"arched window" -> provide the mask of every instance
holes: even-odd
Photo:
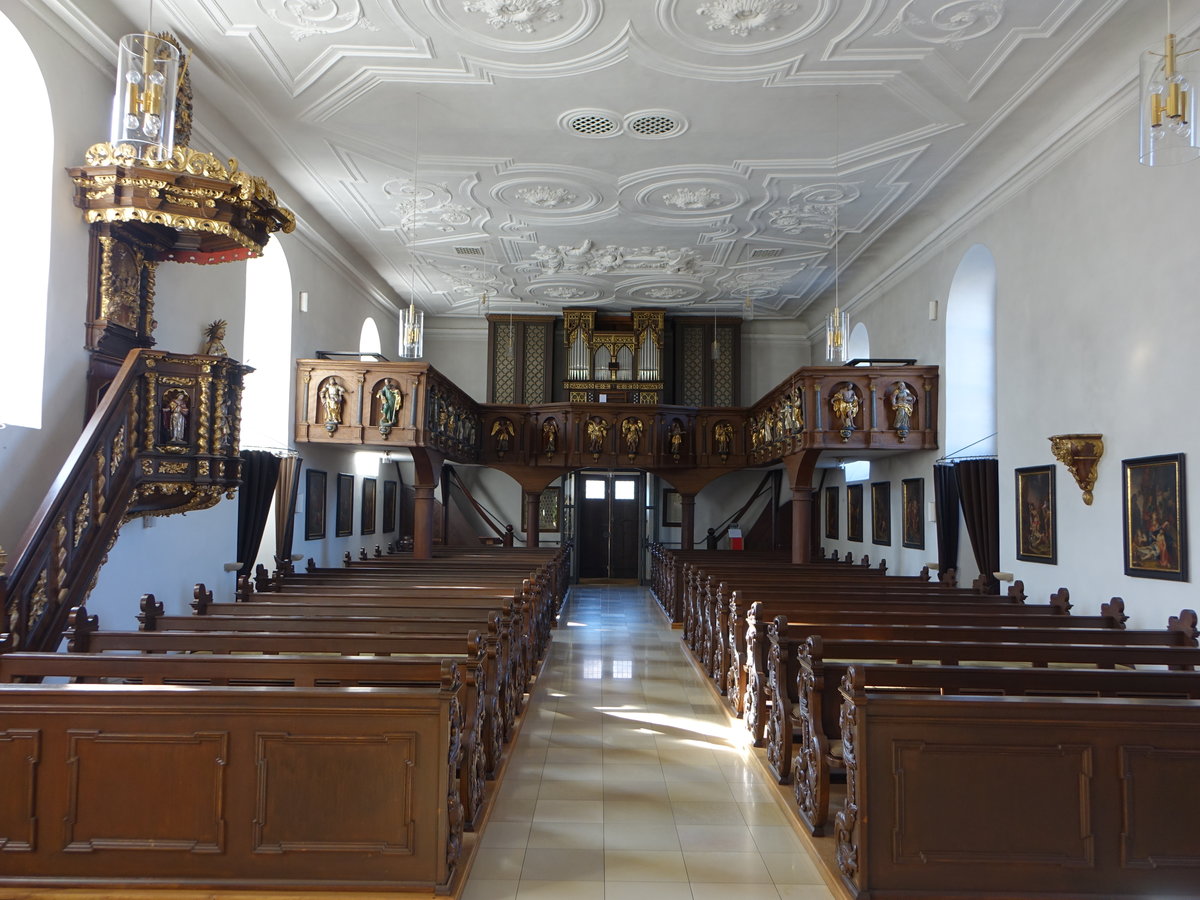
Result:
[[[53,123],[46,84],[32,51],[12,22],[0,13],[0,81],[17,88],[6,92],[6,118],[24,135],[37,135],[37,150],[31,154],[29,142],[14,140],[0,142],[0,167],[21,176],[8,179],[5,188],[7,207],[21,213],[0,218],[0,245],[14,252],[5,253],[5,301],[0,302],[0,332],[9,338],[0,359],[0,382],[21,387],[0,392],[0,424],[41,428],[50,258],[53,163],[55,158]]]
[[[246,376],[242,405],[242,447],[277,450],[287,448],[291,432],[293,387],[292,322],[292,288],[290,270],[280,239],[277,235],[266,246],[263,257],[247,261],[245,319],[243,361],[256,370]]]
[[[368,317],[364,320],[360,333],[359,350],[360,354],[382,353],[380,335],[377,325],[372,317]],[[364,355],[362,359],[367,360],[371,358]]]
[[[870,342],[867,328],[864,323],[859,322],[853,326],[847,345],[847,359],[870,359]]]
[[[946,319],[946,372],[943,384],[946,403],[946,448],[949,455],[978,456],[995,455],[997,446],[995,309],[996,305],[996,268],[993,256],[985,246],[978,244],[968,250],[958,266],[949,291]]]

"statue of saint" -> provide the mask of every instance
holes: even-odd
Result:
[[[508,451],[511,445],[511,441],[515,434],[515,430],[512,421],[507,418],[503,417],[495,420],[490,433],[494,440],[494,446],[496,451],[501,454]]]
[[[890,399],[894,412],[894,421],[893,426],[897,431],[905,434],[909,431],[911,416],[914,410],[915,396],[904,382],[899,381],[895,383]]]
[[[734,435],[734,428],[729,422],[724,421],[717,423],[714,427],[714,440],[716,449],[719,455],[723,457],[728,455],[731,451],[732,443]]]
[[[668,430],[668,445],[669,451],[673,457],[678,458],[682,452],[684,431],[683,427],[678,420],[673,420],[671,425]]]
[[[337,425],[342,423],[342,408],[345,396],[345,390],[335,378],[329,378],[322,386],[319,391],[319,398],[323,407],[326,425]]]
[[[188,440],[187,432],[189,409],[187,395],[182,391],[175,391],[168,395],[167,404],[164,410],[165,424],[168,436],[168,442],[174,444],[186,444]]]
[[[557,451],[558,427],[555,418],[548,418],[543,421],[541,442],[543,454],[544,452],[548,457]]]
[[[835,416],[840,422],[843,431],[852,431],[854,427],[854,419],[858,414],[860,406],[859,399],[852,384],[847,383],[831,397],[830,402]]]
[[[644,426],[640,419],[633,417],[628,417],[622,423],[621,429],[623,437],[625,441],[627,453],[631,456],[635,455],[638,451]]]
[[[393,426],[396,424],[399,410],[403,404],[403,395],[394,379],[387,378],[375,396],[380,400],[380,412],[379,425]]]
[[[219,356],[223,357],[228,355],[223,343],[227,326],[227,320],[220,319],[211,323],[205,330],[204,340],[201,351],[202,355]]]

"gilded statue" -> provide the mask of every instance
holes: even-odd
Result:
[[[859,398],[852,384],[846,382],[840,390],[834,393],[830,400],[834,415],[840,423],[843,440],[847,440],[854,429],[854,420],[859,413],[860,405]]]
[[[915,405],[915,396],[905,383],[898,380],[894,385],[890,397],[894,415],[893,427],[898,432],[900,440],[904,440],[910,429],[910,421]]]
[[[586,429],[588,445],[588,450],[594,455],[598,455],[602,452],[604,443],[607,437],[608,429],[608,425],[607,421],[597,418],[591,418],[586,424]]]
[[[227,321],[220,318],[206,327],[201,351],[201,355],[219,356],[223,357],[228,355],[223,342],[226,333]]]
[[[386,378],[375,396],[380,400],[380,408],[379,427],[382,432],[385,426],[389,429],[396,425],[399,411],[403,404],[403,396],[396,381],[390,378]]]
[[[720,421],[714,427],[713,433],[715,448],[723,462],[727,458],[731,451],[734,434],[734,429],[733,425],[726,421]]]
[[[683,445],[684,430],[682,424],[677,420],[673,420],[668,430],[668,448],[673,458],[677,460],[682,453]]]
[[[137,332],[140,307],[142,258],[140,254],[123,242],[112,238],[101,238],[106,257],[105,278],[101,288],[102,316],[108,321],[125,327]]]
[[[163,419],[164,429],[167,435],[167,442],[173,444],[188,444],[188,423],[190,409],[186,392],[177,390],[169,393],[164,398]]]
[[[548,457],[552,456],[557,450],[558,428],[556,420],[552,417],[544,420],[542,427],[541,444],[543,453]]]
[[[490,432],[493,439],[496,452],[501,455],[510,449],[512,440],[515,434],[515,429],[511,420],[504,416],[495,420]]]
[[[644,430],[644,425],[640,419],[633,417],[629,417],[622,421],[621,429],[623,438],[626,446],[626,451],[631,458],[637,454],[640,444],[640,440]]]
[[[319,391],[319,397],[324,413],[324,423],[327,429],[331,433],[336,430],[337,426],[342,423],[342,410],[345,397],[345,390],[335,378],[331,377],[324,382]]]

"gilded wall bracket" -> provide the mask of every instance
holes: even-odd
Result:
[[[1082,492],[1085,505],[1093,505],[1093,490],[1097,475],[1098,462],[1103,454],[1104,448],[1101,434],[1068,434],[1049,437],[1054,457],[1062,463],[1071,473]]]

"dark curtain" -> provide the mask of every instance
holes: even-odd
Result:
[[[294,535],[295,511],[302,458],[291,456],[280,459],[277,483],[275,490],[275,507],[277,511],[275,526],[276,534],[276,568],[289,573],[293,569],[291,559]]]
[[[973,459],[958,462],[954,468],[962,508],[969,538],[979,570],[983,576],[989,593],[999,593],[999,584],[991,574],[998,570],[1000,558],[998,524],[999,511],[998,486],[998,461],[994,459]]]
[[[938,551],[939,578],[952,569],[957,569],[959,544],[959,495],[954,465],[938,465],[933,466],[934,497],[936,514],[936,531]]]
[[[237,574],[246,576],[252,573],[275,492],[279,471],[280,459],[268,451],[244,450],[240,454],[242,461],[242,483],[239,490],[238,509],[237,559],[243,563]]]

